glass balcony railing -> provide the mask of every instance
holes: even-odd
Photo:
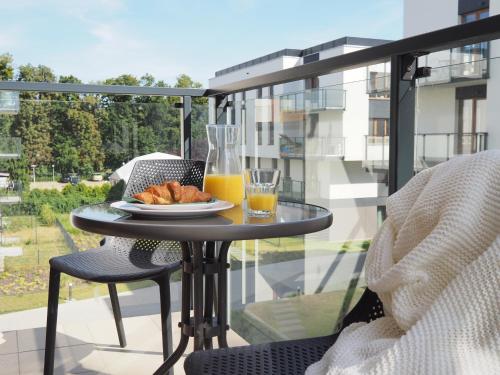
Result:
[[[331,138],[317,137],[308,138],[300,137],[288,137],[281,134],[280,141],[280,157],[285,158],[304,158],[306,152],[309,157],[315,156],[318,157],[332,157],[343,158],[345,154],[345,137],[335,137]],[[307,151],[305,149],[304,145],[306,143]]]
[[[280,157],[285,158],[304,158],[304,145],[305,137],[287,137],[282,135],[280,138]]]
[[[431,76],[419,80],[419,85],[442,83],[450,83],[458,81],[486,79],[489,75],[489,66],[490,42],[481,43],[434,53],[421,57],[418,65],[433,67]]]
[[[477,133],[431,133],[415,134],[416,157],[422,164],[419,168],[424,168],[440,162],[448,160],[454,156],[464,154],[469,154],[486,150],[487,146],[488,133],[483,132]]]
[[[39,94],[22,93],[17,112],[0,112],[0,314],[36,308],[47,304],[48,258],[76,251],[83,251],[98,245],[101,237],[77,230],[71,226],[69,216],[71,210],[81,205],[119,199],[124,185],[131,171],[129,163],[136,157],[166,158],[180,154],[180,110],[175,105],[177,98],[125,97],[82,95],[69,98],[61,94]],[[101,286],[66,277],[62,279],[61,294],[66,297],[71,286],[74,298],[85,299],[104,292]],[[193,135],[203,131],[207,122],[206,105],[195,105],[192,114]],[[145,283],[120,286],[122,291],[146,287]],[[194,155],[203,159],[204,155]]]
[[[367,88],[366,90],[367,94],[375,95],[375,96],[383,94],[383,95],[387,94],[390,90],[390,80],[391,78],[390,73],[384,72],[378,72],[368,71]]]
[[[469,154],[486,150],[487,146],[488,133],[484,132],[476,133],[420,133],[415,135],[416,168],[419,170],[427,168],[444,161],[448,160],[454,156],[464,154]],[[379,168],[384,169],[388,168],[389,144],[389,136],[365,136],[365,164],[369,165],[373,168]]]
[[[228,276],[231,337],[236,333],[240,341],[229,342],[229,346],[324,335],[334,331],[345,314],[353,307],[366,286],[363,269],[368,247],[384,218],[389,178],[389,144],[397,140],[366,134],[387,134],[384,121],[391,122],[385,111],[380,117],[374,115],[383,105],[370,109],[370,99],[389,100],[390,73],[378,67],[383,74],[366,77],[367,66],[356,65],[346,71],[318,77],[319,85],[340,82],[332,86],[285,95],[272,95],[272,100],[260,97],[261,92],[287,93],[287,84],[277,83],[262,87],[260,93],[251,86],[245,92],[232,95],[225,113],[216,119],[219,123],[230,122],[240,126],[243,141],[241,149],[242,163],[247,168],[276,168],[281,170],[280,199],[320,205],[331,209],[338,219],[328,230],[302,236],[240,241],[231,244]],[[18,331],[6,340],[30,337],[35,341],[43,335],[47,300],[48,260],[54,256],[88,249],[99,244],[101,237],[71,227],[69,212],[78,206],[119,199],[126,179],[127,163],[137,157],[155,153],[179,155],[183,146],[179,98],[122,96],[21,92],[18,109],[0,112],[0,165],[0,332],[17,327]],[[137,346],[148,363],[134,373],[151,372],[162,362],[158,290],[145,282],[118,286],[123,306],[125,325],[131,333],[132,353],[119,353],[111,310],[105,285],[87,283],[71,277],[63,277],[61,283],[60,318],[67,321],[60,325],[71,342],[81,347],[65,370],[102,371],[102,367],[85,367],[86,357],[96,353],[107,362],[106,374],[124,373],[116,365],[122,361],[132,368],[137,358]],[[457,155],[500,148],[496,134],[497,76],[488,78],[488,90],[472,90],[459,97],[463,85],[426,85],[425,79],[418,80],[414,91],[407,93],[416,95],[414,147],[404,151],[415,153],[415,172]],[[207,103],[193,100],[191,119],[191,158],[205,160],[207,144],[205,126],[210,120]],[[433,70],[431,78],[458,76],[478,77],[485,69],[468,70],[472,61],[457,62],[462,68],[450,64],[450,51],[445,51],[447,65]],[[180,291],[178,274],[172,275],[173,321],[177,323]],[[43,359],[43,344],[33,343],[28,351],[33,362]],[[91,345],[80,345],[89,335],[95,338]],[[82,311],[84,316],[75,321],[67,318]],[[489,69],[500,61],[489,57]],[[338,81],[340,77],[356,77],[351,81]],[[212,108],[217,116],[223,105]],[[149,342],[149,336],[158,338],[157,342]],[[174,335],[179,333],[174,323]]]
[[[288,94],[279,97],[280,109],[283,112],[301,112],[305,111],[309,112],[331,110],[345,110],[346,100],[346,91],[341,89],[320,88],[318,89],[313,89],[302,92]]]
[[[283,177],[279,191],[279,196],[281,200],[292,201],[296,201],[303,202],[305,197],[305,185],[304,181],[295,180],[289,177]]]
[[[10,159],[17,159],[21,156],[22,150],[22,143],[20,137],[11,137],[5,136],[0,138],[0,160],[5,159],[9,160]]]
[[[0,91],[0,114],[18,114],[20,107],[19,92],[11,91]]]
[[[480,79],[487,78],[488,74],[489,43],[481,43],[453,49],[450,52],[450,77],[452,80],[461,79]]]

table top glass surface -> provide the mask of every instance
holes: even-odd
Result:
[[[72,223],[78,228],[88,231],[102,234],[129,237],[136,237],[144,233],[144,238],[180,240],[197,240],[203,238],[207,240],[252,239],[311,233],[330,227],[332,220],[332,215],[330,211],[318,206],[306,204],[283,202],[279,202],[276,214],[270,217],[250,217],[243,206],[237,206],[208,217],[191,219],[151,218],[136,217],[118,209],[112,208],[107,204],[102,204],[83,206],[72,211]]]

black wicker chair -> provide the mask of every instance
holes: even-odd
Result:
[[[60,279],[60,274],[64,273],[84,280],[108,284],[109,293],[119,339],[120,346],[125,347],[126,343],[117,292],[115,283],[122,283],[143,280],[153,280],[158,284],[160,291],[163,355],[165,359],[171,354],[172,348],[170,308],[170,273],[180,268],[181,252],[180,245],[176,242],[109,237],[101,242],[101,246],[87,251],[55,257],[50,260],[50,272],[44,371],[45,375],[53,374]],[[124,193],[124,197],[128,197],[143,190],[151,185],[160,183],[167,179],[178,180],[184,185],[194,185],[202,189],[205,162],[186,160],[144,160],[136,163]]]
[[[239,347],[194,352],[187,357],[184,363],[184,367],[187,375],[224,375],[257,374],[288,375],[303,374],[309,365],[320,360],[325,352],[331,347],[336,340],[340,332],[328,336],[305,339],[277,342]],[[356,306],[347,314],[341,326],[345,327],[354,322],[368,322],[384,315],[382,303],[374,292],[366,289]]]

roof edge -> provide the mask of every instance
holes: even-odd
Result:
[[[391,40],[368,38],[346,36],[334,40],[303,49],[284,49],[235,65],[229,67],[215,72],[215,77],[217,77],[248,67],[269,61],[283,56],[302,57],[325,50],[345,45],[355,45],[372,47],[391,42]]]

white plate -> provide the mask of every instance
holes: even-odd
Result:
[[[157,209],[151,210],[137,208],[133,204],[123,201],[119,201],[111,204],[110,206],[124,211],[131,214],[144,217],[159,218],[193,218],[209,216],[221,211],[229,209],[235,206],[231,203],[226,201],[216,201],[214,206],[209,208],[197,209],[191,209],[187,210],[183,209],[174,210],[170,208],[177,205],[170,205],[168,209],[161,210]]]
[[[212,208],[216,206],[219,201],[215,200],[211,202],[184,203],[179,204],[161,205],[148,204],[136,203],[128,203],[141,210],[147,210],[170,211],[175,211],[177,212],[191,210],[198,210]]]

